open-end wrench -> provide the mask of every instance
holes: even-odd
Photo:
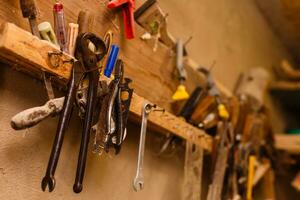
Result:
[[[147,123],[148,117],[151,111],[165,111],[163,110],[156,110],[156,105],[154,104],[145,103],[142,108],[142,122],[140,135],[140,139],[138,157],[137,168],[136,175],[134,179],[133,186],[135,191],[139,191],[143,189],[144,185],[144,178],[142,173],[144,156],[145,144],[146,137]]]
[[[61,150],[63,143],[64,136],[68,126],[73,108],[73,103],[75,99],[76,90],[79,84],[82,77],[82,66],[80,62],[79,61],[75,61],[72,68],[70,82],[69,80],[68,86],[68,90],[67,94],[64,99],[63,108],[61,112],[54,142],[51,152],[50,157],[48,164],[46,173],[42,181],[41,186],[43,191],[45,191],[48,185],[49,192],[52,192],[54,190],[56,181],[55,180],[54,176],[59,158]]]
[[[106,53],[106,47],[104,42],[94,34],[86,32],[77,37],[75,56],[77,60],[75,60],[72,68],[70,80],[68,86],[68,91],[65,97],[64,102],[59,121],[57,130],[48,165],[46,173],[41,185],[44,192],[48,186],[50,193],[55,188],[55,180],[54,176],[59,158],[64,138],[65,133],[68,127],[72,112],[76,99],[76,93],[81,82],[85,75],[89,80],[87,101],[86,104],[86,111],[84,119],[81,142],[76,175],[73,191],[77,193],[81,192],[85,168],[88,146],[90,130],[92,125],[93,117],[93,112],[95,109],[95,103],[97,92],[97,86],[99,78],[99,72],[96,64],[101,60]],[[93,43],[95,47],[95,51],[91,51],[88,47],[89,43]]]

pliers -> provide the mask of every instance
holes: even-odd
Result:
[[[50,193],[55,188],[55,180],[54,176],[58,161],[65,133],[68,127],[75,101],[76,92],[82,80],[87,78],[89,83],[85,114],[84,119],[81,142],[76,175],[73,191],[76,193],[82,192],[82,185],[84,174],[89,140],[97,97],[97,90],[99,78],[99,72],[97,64],[104,56],[107,52],[105,43],[98,37],[92,33],[83,33],[77,37],[75,54],[76,60],[75,59],[71,72],[71,77],[68,84],[68,91],[64,101],[63,108],[60,116],[57,130],[48,165],[46,174],[42,181],[42,188],[45,192],[46,187],[48,186]],[[95,47],[95,51],[90,51],[89,46],[90,41]]]

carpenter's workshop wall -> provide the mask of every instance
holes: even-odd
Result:
[[[145,168],[145,189],[139,193],[134,192],[132,188],[132,179],[135,173],[139,127],[130,124],[128,132],[128,136],[120,156],[108,158],[100,158],[89,151],[89,156],[84,184],[84,191],[78,195],[73,194],[72,187],[75,174],[80,137],[80,127],[78,119],[73,119],[69,130],[66,136],[56,175],[57,184],[55,190],[51,194],[42,192],[40,188],[40,182],[45,172],[57,124],[57,118],[50,119],[29,130],[17,132],[10,128],[10,119],[15,113],[30,107],[43,104],[46,100],[45,92],[40,82],[36,81],[25,75],[13,70],[5,64],[1,64],[0,71],[0,159],[0,199],[28,199],[32,200],[43,199],[63,200],[68,199],[88,199],[131,200],[137,199],[166,200],[177,200],[180,196],[180,189],[183,171],[183,155],[169,158],[159,158],[154,155],[154,146],[152,140],[147,141]],[[209,66],[216,59],[217,65],[213,71],[218,79],[231,89],[238,74],[243,69],[254,66],[270,66],[279,62],[282,58],[287,56],[285,51],[277,39],[273,34],[256,8],[253,1],[229,0],[160,0],[162,8],[169,13],[169,23],[170,31],[177,37],[187,38],[192,35],[193,39],[188,46],[189,54],[202,65]],[[17,0],[8,1],[0,0],[0,22],[7,20],[28,28],[26,21],[21,16]],[[97,0],[81,1],[64,0],[65,6],[76,4],[102,2]],[[81,8],[79,6],[76,10],[67,10],[73,14],[78,13]],[[37,0],[38,5],[44,6],[45,1]],[[136,1],[139,6],[141,1]],[[50,13],[52,8],[48,7]]]
[[[266,21],[258,10],[254,2],[250,0],[242,1],[235,0],[161,0],[160,3],[165,11],[169,13],[168,19],[170,32],[176,36],[186,39],[193,35],[192,41],[186,46],[191,57],[201,65],[209,68],[215,60],[217,65],[213,68],[213,73],[217,79],[231,90],[233,89],[236,79],[240,72],[249,67],[260,66],[270,68],[278,63],[284,58],[290,59],[286,50],[270,28]]]

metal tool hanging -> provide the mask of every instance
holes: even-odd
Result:
[[[160,111],[164,112],[164,110],[162,109],[157,109],[155,104],[144,103],[142,109],[142,121],[140,135],[139,149],[138,154],[137,169],[135,177],[133,182],[133,186],[135,191],[139,191],[143,189],[144,187],[143,164],[144,164],[144,162],[145,144],[146,140],[147,124],[147,122],[149,115],[152,111]]]

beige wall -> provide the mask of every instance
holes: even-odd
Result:
[[[43,193],[40,188],[40,182],[45,172],[57,124],[57,118],[50,119],[27,131],[15,132],[10,127],[10,118],[16,113],[26,108],[42,104],[47,99],[41,83],[27,76],[13,70],[1,63],[0,74],[0,120],[0,199],[85,199],[132,200],[136,199],[163,200],[175,200],[180,199],[180,191],[183,169],[183,155],[167,158],[159,158],[155,156],[153,143],[147,141],[145,167],[145,190],[139,193],[135,193],[132,188],[132,179],[135,172],[139,127],[130,124],[129,131],[129,136],[120,155],[112,158],[100,158],[89,152],[89,156],[84,185],[84,191],[78,195],[73,194],[72,190],[80,138],[79,121],[74,118],[67,133],[56,175],[57,185],[53,193]],[[194,38],[188,46],[189,54],[202,65],[209,66],[216,59],[217,65],[213,71],[217,78],[231,89],[239,72],[246,68],[254,66],[264,66],[268,67],[279,62],[282,58],[287,56],[285,50],[269,28],[252,1],[230,0],[160,0],[161,5],[169,14],[169,23],[170,31],[177,37],[188,38],[191,34]],[[0,0],[0,13],[2,20],[7,20],[23,24],[26,23],[21,17],[9,18],[18,14],[18,0],[10,1]],[[6,9],[6,1],[12,9]],[[67,0],[61,2],[73,3]],[[39,0],[39,4],[45,1]],[[138,6],[142,2],[138,1]],[[91,1],[82,1],[87,3]]]
[[[257,66],[261,66],[269,68],[277,64],[284,58],[290,58],[286,50],[270,28],[266,21],[258,10],[254,2],[250,0],[247,1],[233,0],[161,0],[160,3],[163,8],[169,15],[170,32],[176,37],[180,37],[186,39],[193,35],[192,41],[187,46],[190,56],[202,66],[210,67],[215,60],[217,65],[213,68],[214,76],[230,89],[233,89],[236,79],[240,72],[247,68]]]

